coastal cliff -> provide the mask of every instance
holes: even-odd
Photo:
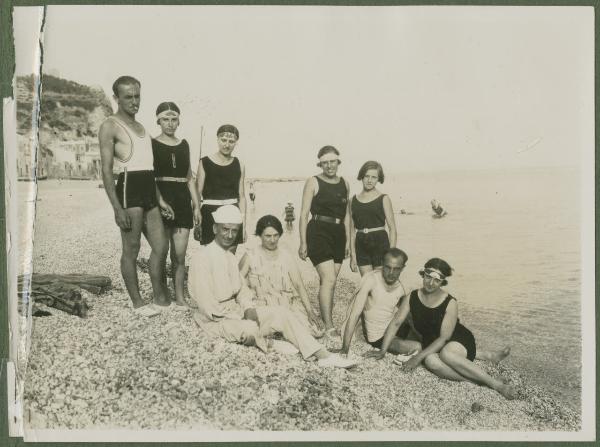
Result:
[[[19,178],[34,178],[33,170],[35,165],[37,178],[54,177],[65,178],[87,178],[98,177],[100,162],[97,138],[99,128],[104,119],[112,113],[110,101],[101,88],[82,85],[75,82],[50,75],[44,74],[42,78],[39,129],[39,149],[35,160],[31,157],[36,125],[36,108],[38,97],[35,75],[17,77],[16,87],[17,107],[17,131],[19,143],[19,154],[17,164]]]

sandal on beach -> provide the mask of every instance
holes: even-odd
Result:
[[[134,309],[133,311],[136,315],[140,316],[147,317],[147,318],[156,316],[160,314],[161,312],[152,305],[148,304]]]
[[[394,358],[393,363],[401,366],[411,358],[419,352],[416,349],[414,352],[410,353],[407,355],[399,354]]]

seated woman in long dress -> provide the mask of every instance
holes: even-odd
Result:
[[[240,261],[240,268],[241,276],[246,279],[250,291],[255,294],[255,302],[264,305],[274,305],[288,307],[311,331],[312,335],[318,338],[324,334],[321,320],[311,306],[306,289],[295,261],[284,249],[279,249],[278,242],[284,230],[279,219],[271,214],[262,217],[257,221],[255,234],[261,238],[261,244],[247,252]],[[252,315],[245,315],[245,318],[254,319]],[[245,312],[253,313],[254,309],[249,309]]]

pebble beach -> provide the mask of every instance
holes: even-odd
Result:
[[[518,388],[518,400],[507,401],[494,391],[469,383],[459,383],[441,380],[421,367],[410,373],[403,373],[390,354],[381,361],[363,359],[353,370],[323,369],[297,355],[291,356],[228,343],[208,336],[194,323],[190,312],[166,308],[159,316],[149,319],[134,315],[119,271],[120,239],[104,190],[96,182],[52,181],[39,183],[32,271],[42,273],[82,273],[110,276],[113,286],[109,292],[98,296],[84,292],[90,308],[88,317],[83,319],[46,307],[52,315],[33,318],[32,336],[25,374],[24,401],[25,424],[31,429],[126,429],[340,431],[574,431],[581,429],[581,414],[558,401],[545,390],[529,381],[528,377],[503,364],[478,363],[492,375],[501,376]],[[343,269],[336,290],[334,323],[340,326],[357,284],[357,278]],[[309,263],[300,263],[311,299],[316,309],[318,278]],[[357,332],[351,348],[351,355],[359,357],[370,348]],[[151,298],[151,287],[148,275],[139,273],[141,296]],[[291,235],[286,235],[282,243],[292,249],[297,230]],[[144,240],[139,257],[149,257],[149,247]],[[191,238],[188,255],[198,244]],[[340,347],[335,342],[327,341],[329,349]]]

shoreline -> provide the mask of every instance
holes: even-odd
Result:
[[[451,173],[458,174],[462,173],[481,174],[502,174],[507,172],[520,173],[557,171],[574,172],[581,170],[579,166],[564,165],[558,166],[549,165],[547,166],[519,167],[499,168],[489,167],[468,169],[450,168],[442,170],[433,171],[429,170],[413,170],[407,171],[387,172],[387,177],[392,178],[408,175],[435,175],[439,173]],[[245,177],[245,183],[261,183],[265,184],[283,182],[281,183],[298,182],[304,181],[314,174],[303,176]],[[92,182],[102,183],[102,178],[80,177],[67,178],[41,177],[36,179],[28,177],[19,177],[17,182],[35,182],[39,181],[50,182],[66,182],[71,181],[79,183]]]

